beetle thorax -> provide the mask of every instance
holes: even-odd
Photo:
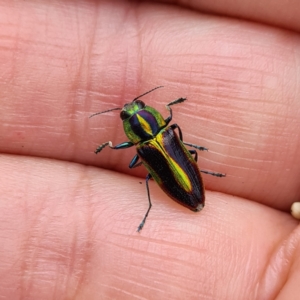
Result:
[[[165,121],[160,113],[151,107],[147,106],[138,109],[137,104],[126,104],[128,105],[122,109],[126,109],[126,113],[129,114],[128,118],[124,119],[123,120],[124,131],[131,142],[136,143],[134,144],[154,138],[158,134],[160,130],[166,126]]]

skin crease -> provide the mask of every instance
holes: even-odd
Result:
[[[289,208],[293,202],[299,201],[300,189],[300,95],[299,68],[300,64],[299,5],[297,1],[285,3],[262,1],[215,1],[212,7],[209,1],[184,1],[177,3],[110,1],[0,1],[0,152],[0,246],[0,299],[279,299],[300,299],[299,222],[290,216]],[[206,187],[206,205],[201,213],[193,213],[167,197],[154,182],[149,182],[153,206],[144,228],[140,233],[135,232],[148,206],[144,180],[146,173],[143,167],[129,171],[128,165],[135,152],[134,148],[117,151],[105,149],[96,156],[93,152],[99,144],[111,140],[115,144],[126,141],[118,111],[88,119],[92,113],[118,107],[158,85],[166,86],[144,97],[143,101],[167,115],[164,105],[178,97],[188,97],[187,102],[173,106],[173,122],[181,126],[185,141],[208,147],[210,152],[199,153],[198,163],[200,168],[228,174],[226,178],[203,177]]]

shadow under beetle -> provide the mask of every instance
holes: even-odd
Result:
[[[182,132],[179,126],[175,124],[168,126],[172,118],[172,110],[170,106],[184,102],[187,98],[179,98],[166,105],[169,115],[165,120],[158,111],[151,107],[146,105],[139,98],[163,86],[159,86],[137,97],[131,103],[127,103],[121,108],[115,108],[93,114],[90,118],[97,115],[116,110],[121,110],[120,117],[123,122],[124,131],[130,141],[120,143],[114,147],[110,141],[102,144],[95,150],[96,154],[108,145],[112,149],[123,149],[136,146],[137,153],[130,162],[129,168],[133,168],[144,165],[149,173],[146,178],[146,184],[149,206],[145,215],[137,230],[139,232],[143,227],[152,205],[150,195],[148,182],[152,177],[165,193],[175,201],[195,212],[201,211],[205,203],[205,196],[203,183],[200,172],[223,178],[226,174],[212,172],[203,170],[199,170],[197,163],[198,154],[196,150],[188,150],[184,145],[192,147],[201,151],[208,150],[207,148],[184,142],[182,136]],[[178,134],[175,131],[177,128]]]

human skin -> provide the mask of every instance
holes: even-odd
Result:
[[[207,299],[300,299],[299,223],[288,214],[291,204],[300,198],[300,26],[298,1],[192,1],[175,3],[111,1],[0,1],[0,167],[0,299]],[[228,174],[224,179],[203,175],[206,188],[206,207],[199,213],[194,213],[168,198],[153,181],[149,183],[153,206],[143,230],[138,234],[136,230],[148,207],[145,183],[146,170],[142,167],[129,171],[128,165],[135,153],[134,148],[118,151],[107,148],[96,156],[93,152],[98,145],[111,140],[115,144],[126,141],[118,111],[88,119],[92,113],[122,106],[137,96],[160,84],[165,87],[142,98],[145,102],[168,116],[164,105],[179,97],[188,97],[187,102],[173,107],[173,122],[181,127],[185,141],[207,147],[210,151],[198,153],[199,168]]]

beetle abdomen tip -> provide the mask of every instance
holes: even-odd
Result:
[[[197,212],[201,211],[204,207],[204,203],[201,203],[196,207],[195,212]]]

